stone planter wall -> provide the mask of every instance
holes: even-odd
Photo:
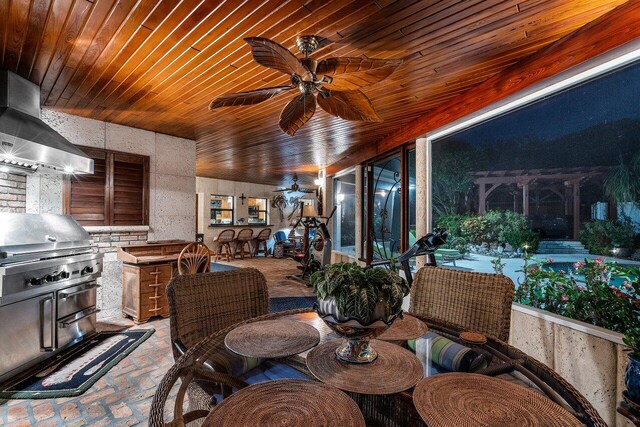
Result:
[[[626,364],[626,355],[621,334],[534,308],[514,303],[512,309],[510,344],[516,347],[552,368],[581,392],[592,404],[609,426],[633,426],[627,419],[617,414],[615,409],[624,388],[624,368]]]

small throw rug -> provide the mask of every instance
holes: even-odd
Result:
[[[51,361],[47,361],[47,365],[33,370],[22,376],[18,382],[12,381],[0,387],[0,398],[7,399],[41,399],[79,396],[92,386],[95,382],[121,361],[154,333],[155,329],[144,329],[142,330],[131,330],[102,332],[60,354]]]
[[[270,298],[270,312],[277,312],[289,310],[293,309],[308,308],[312,308],[314,304],[317,300],[315,296],[311,297],[307,296],[300,297],[278,297]]]

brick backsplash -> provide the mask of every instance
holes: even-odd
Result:
[[[26,213],[26,176],[8,173],[0,173],[0,212]]]
[[[115,252],[118,247],[126,246],[143,243],[148,240],[148,233],[145,231],[134,231],[130,232],[120,231],[118,232],[104,232],[90,233],[93,239],[93,246],[100,252],[106,253],[109,252]]]

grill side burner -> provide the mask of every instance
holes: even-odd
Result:
[[[96,297],[97,281],[102,271],[102,253],[93,253],[90,235],[69,216],[46,214],[24,214],[0,213],[0,343],[0,381],[4,381],[32,366],[56,354],[95,332],[96,318]]]

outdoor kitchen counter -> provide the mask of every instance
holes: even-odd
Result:
[[[122,312],[124,316],[131,317],[135,323],[143,323],[155,316],[169,317],[169,312],[165,289],[167,284],[175,274],[174,267],[180,253],[190,242],[179,240],[161,241],[118,248],[117,259],[123,262],[122,275]]]

